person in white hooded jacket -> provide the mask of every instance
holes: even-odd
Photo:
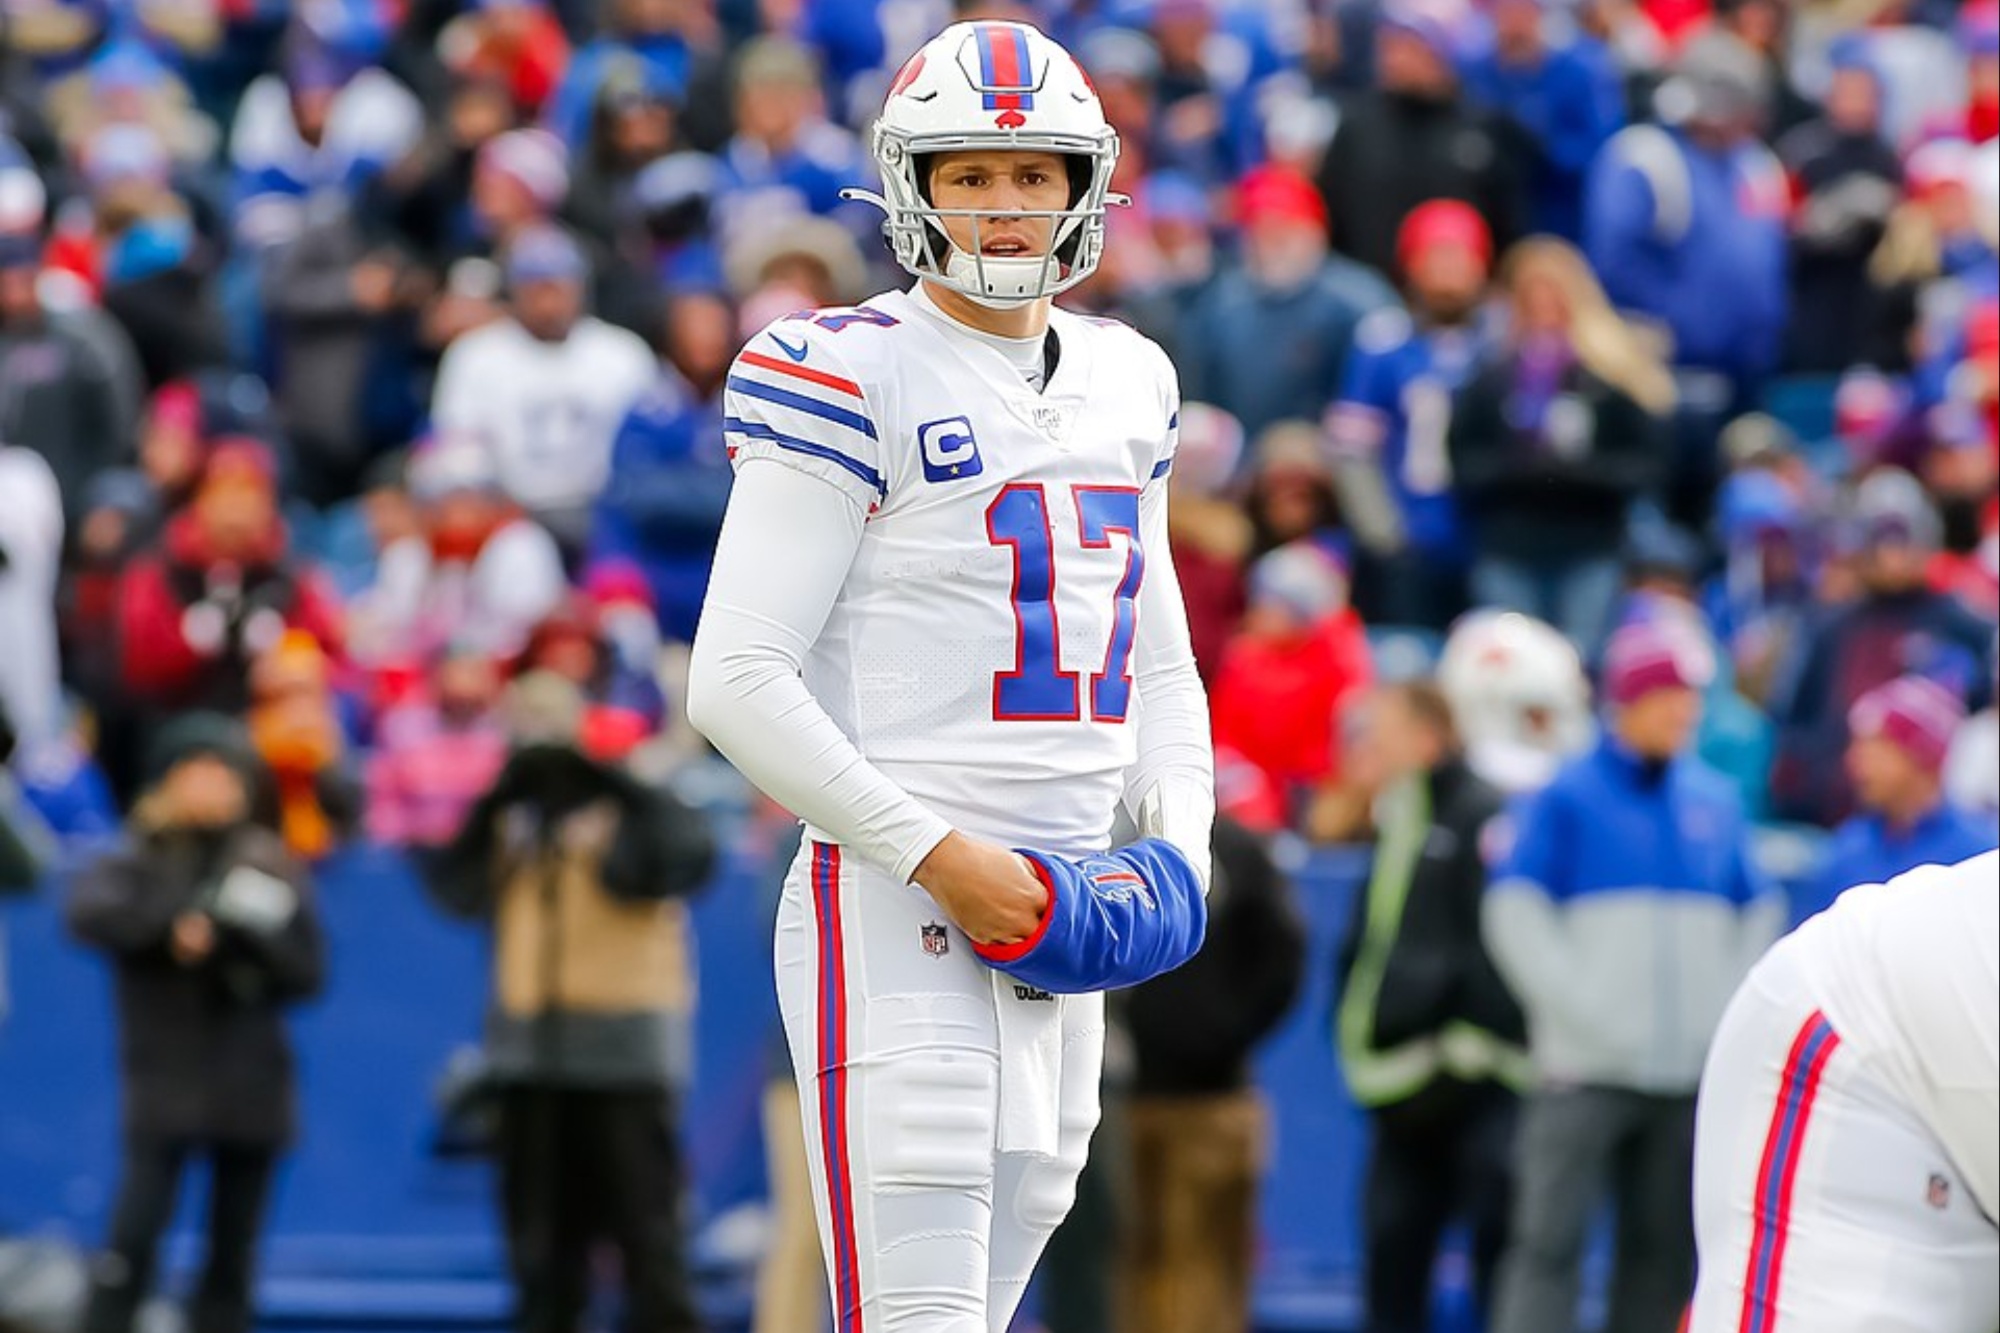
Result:
[[[64,516],[61,493],[54,472],[37,452],[0,443],[0,645],[0,700],[24,749],[60,734],[62,701],[56,630],[56,596],[64,536]]]

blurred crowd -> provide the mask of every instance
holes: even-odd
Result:
[[[31,800],[63,834],[107,826],[132,799],[149,736],[191,706],[256,717],[261,749],[289,783],[287,838],[310,857],[344,832],[435,846],[505,756],[493,713],[507,680],[538,666],[570,675],[590,698],[593,737],[621,754],[652,746],[656,773],[690,749],[674,694],[729,484],[716,404],[734,350],[774,315],[859,299],[898,278],[846,188],[870,184],[866,121],[901,53],[951,15],[943,3],[752,5],[742,0],[322,0],[296,5],[74,2],[9,9],[0,176],[0,411],[5,699]],[[1423,665],[1471,608],[1511,609],[1555,625],[1593,668],[1612,628],[1660,613],[1695,619],[1718,651],[1736,743],[1727,760],[1757,814],[1832,826],[1853,810],[1839,755],[1852,702],[1894,675],[1935,680],[1975,715],[1991,701],[2000,558],[1995,508],[1997,18],[1992,5],[1574,3],[1227,4],[1212,0],[1046,5],[966,2],[958,12],[1038,19],[1082,53],[1123,141],[1110,258],[1075,303],[1132,322],[1171,350],[1188,401],[1175,533],[1232,801],[1250,825],[1345,837],[1359,803],[1341,799],[1342,703],[1377,674]],[[1954,788],[1991,810],[1978,750],[1991,718],[1972,725]]]
[[[1988,0],[457,0],[453,0],[44,0],[0,6],[0,698],[10,759],[0,785],[0,878],[37,845],[259,818],[276,841],[229,853],[269,881],[229,896],[257,947],[237,970],[262,1005],[318,986],[317,941],[269,924],[307,919],[310,864],[362,836],[423,858],[447,907],[537,934],[574,910],[621,944],[623,963],[680,973],[677,906],[705,852],[617,836],[701,743],[683,720],[679,686],[731,480],[720,429],[722,387],[736,350],[772,318],[900,285],[869,211],[842,196],[873,181],[867,122],[907,52],[955,16],[1033,20],[1076,51],[1122,141],[1107,259],[1067,303],[1131,323],[1168,348],[1184,384],[1172,540],[1213,713],[1221,803],[1234,828],[1333,843],[1389,839],[1392,788],[1462,752],[1470,774],[1515,800],[1580,784],[1587,805],[1622,782],[1577,766],[1700,755],[1703,840],[1656,872],[1746,907],[1762,890],[1705,861],[1736,827],[1790,822],[1828,832],[1827,872],[1806,866],[1779,917],[1806,915],[1843,883],[1992,845],[2000,794],[1995,625],[2000,595],[2000,7]],[[660,1107],[520,1103],[502,1140],[608,1144],[604,1179],[661,1179],[636,1127]],[[115,952],[135,937],[188,967],[229,944],[173,915],[121,936],[116,864],[78,905],[78,931]],[[566,907],[503,887],[522,847],[558,848],[611,905]],[[211,837],[176,870],[182,916],[232,882]],[[1495,960],[1533,1014],[1539,940],[1506,930]],[[649,1028],[612,1021],[581,1043],[614,1066],[650,1045]],[[633,991],[590,1000],[593,1016],[684,1009],[682,996]],[[125,1200],[141,1236],[176,1165],[161,1159]],[[497,994],[529,1015],[549,1001],[525,957]],[[211,1303],[229,1328],[242,1281],[223,1272]],[[1566,902],[1550,867],[1513,874]],[[500,1051],[536,1060],[531,1023]],[[1675,716],[1630,721],[1662,689]],[[255,1196],[269,1163],[247,1160],[237,1178]],[[251,1138],[284,1139],[283,1106]]]

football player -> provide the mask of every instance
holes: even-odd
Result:
[[[1051,298],[1089,276],[1101,256],[1117,142],[1088,79],[1067,51],[1030,26],[985,20],[947,27],[901,69],[873,134],[889,243],[916,285],[851,306],[782,318],[751,339],[727,379],[725,434],[737,474],[690,668],[690,718],[756,785],[804,819],[807,836],[784,892],[775,946],[781,1006],[798,1073],[818,1215],[839,1333],[999,1333],[1007,1327],[1046,1239],[1068,1211],[1098,1111],[1104,989],[1155,976],[1199,947],[1214,800],[1207,716],[1167,542],[1165,499],[1176,444],[1177,378],[1161,350],[1125,326],[1054,310]],[[1113,818],[1122,803],[1141,839],[1113,848]]]
[[[1700,1274],[1688,1333],[1990,1333],[2000,1322],[2000,983],[2000,852],[1951,865],[1919,867],[1888,882],[1852,888],[1776,946],[1753,970],[1727,1009],[1708,1056],[1697,1109],[1695,1204]]]

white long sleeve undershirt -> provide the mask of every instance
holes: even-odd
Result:
[[[866,514],[856,499],[825,481],[770,459],[752,458],[741,465],[722,532],[690,667],[687,704],[690,721],[761,790],[822,832],[905,883],[952,827],[869,763],[808,690],[801,675],[806,656],[828,619],[861,542]],[[1164,486],[1152,488],[1142,505],[1141,526],[1149,564],[1141,595],[1133,668],[1139,701],[1139,754],[1126,782],[1125,802],[1142,834],[1171,840],[1207,877],[1213,792],[1206,703],[1187,643],[1185,616],[1167,552]],[[771,576],[773,552],[811,553],[786,563],[784,578]]]
[[[687,700],[690,722],[767,795],[843,845],[906,883],[924,858],[952,829],[868,762],[808,690],[801,675],[806,657],[835,604],[862,537],[865,513],[851,496],[826,482],[769,459],[750,459],[739,469],[717,548],[715,564],[691,658]],[[783,578],[772,577],[773,554],[779,551],[810,553],[809,558],[787,561]]]

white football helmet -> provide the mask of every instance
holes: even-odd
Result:
[[[1440,655],[1436,679],[1451,707],[1473,770],[1508,792],[1525,792],[1545,784],[1564,760],[1589,746],[1594,736],[1589,683],[1578,653],[1568,639],[1547,623],[1518,612],[1476,611],[1462,618],[1453,628]]]
[[[1065,290],[1087,278],[1102,257],[1106,204],[1126,202],[1108,192],[1119,146],[1092,85],[1070,52],[1032,26],[1013,22],[979,21],[952,24],[913,55],[895,78],[873,131],[872,148],[883,182],[883,194],[849,189],[843,195],[877,204],[887,215],[885,232],[898,264],[919,278],[939,283],[988,307],[1010,309]],[[927,162],[932,154],[969,149],[1036,150],[1062,154],[1071,167],[1069,208],[1027,215],[1052,219],[1052,244],[1047,255],[1002,258],[967,252],[952,244],[941,221],[948,216],[972,217],[976,237],[979,215],[972,210],[939,210],[930,203]]]

